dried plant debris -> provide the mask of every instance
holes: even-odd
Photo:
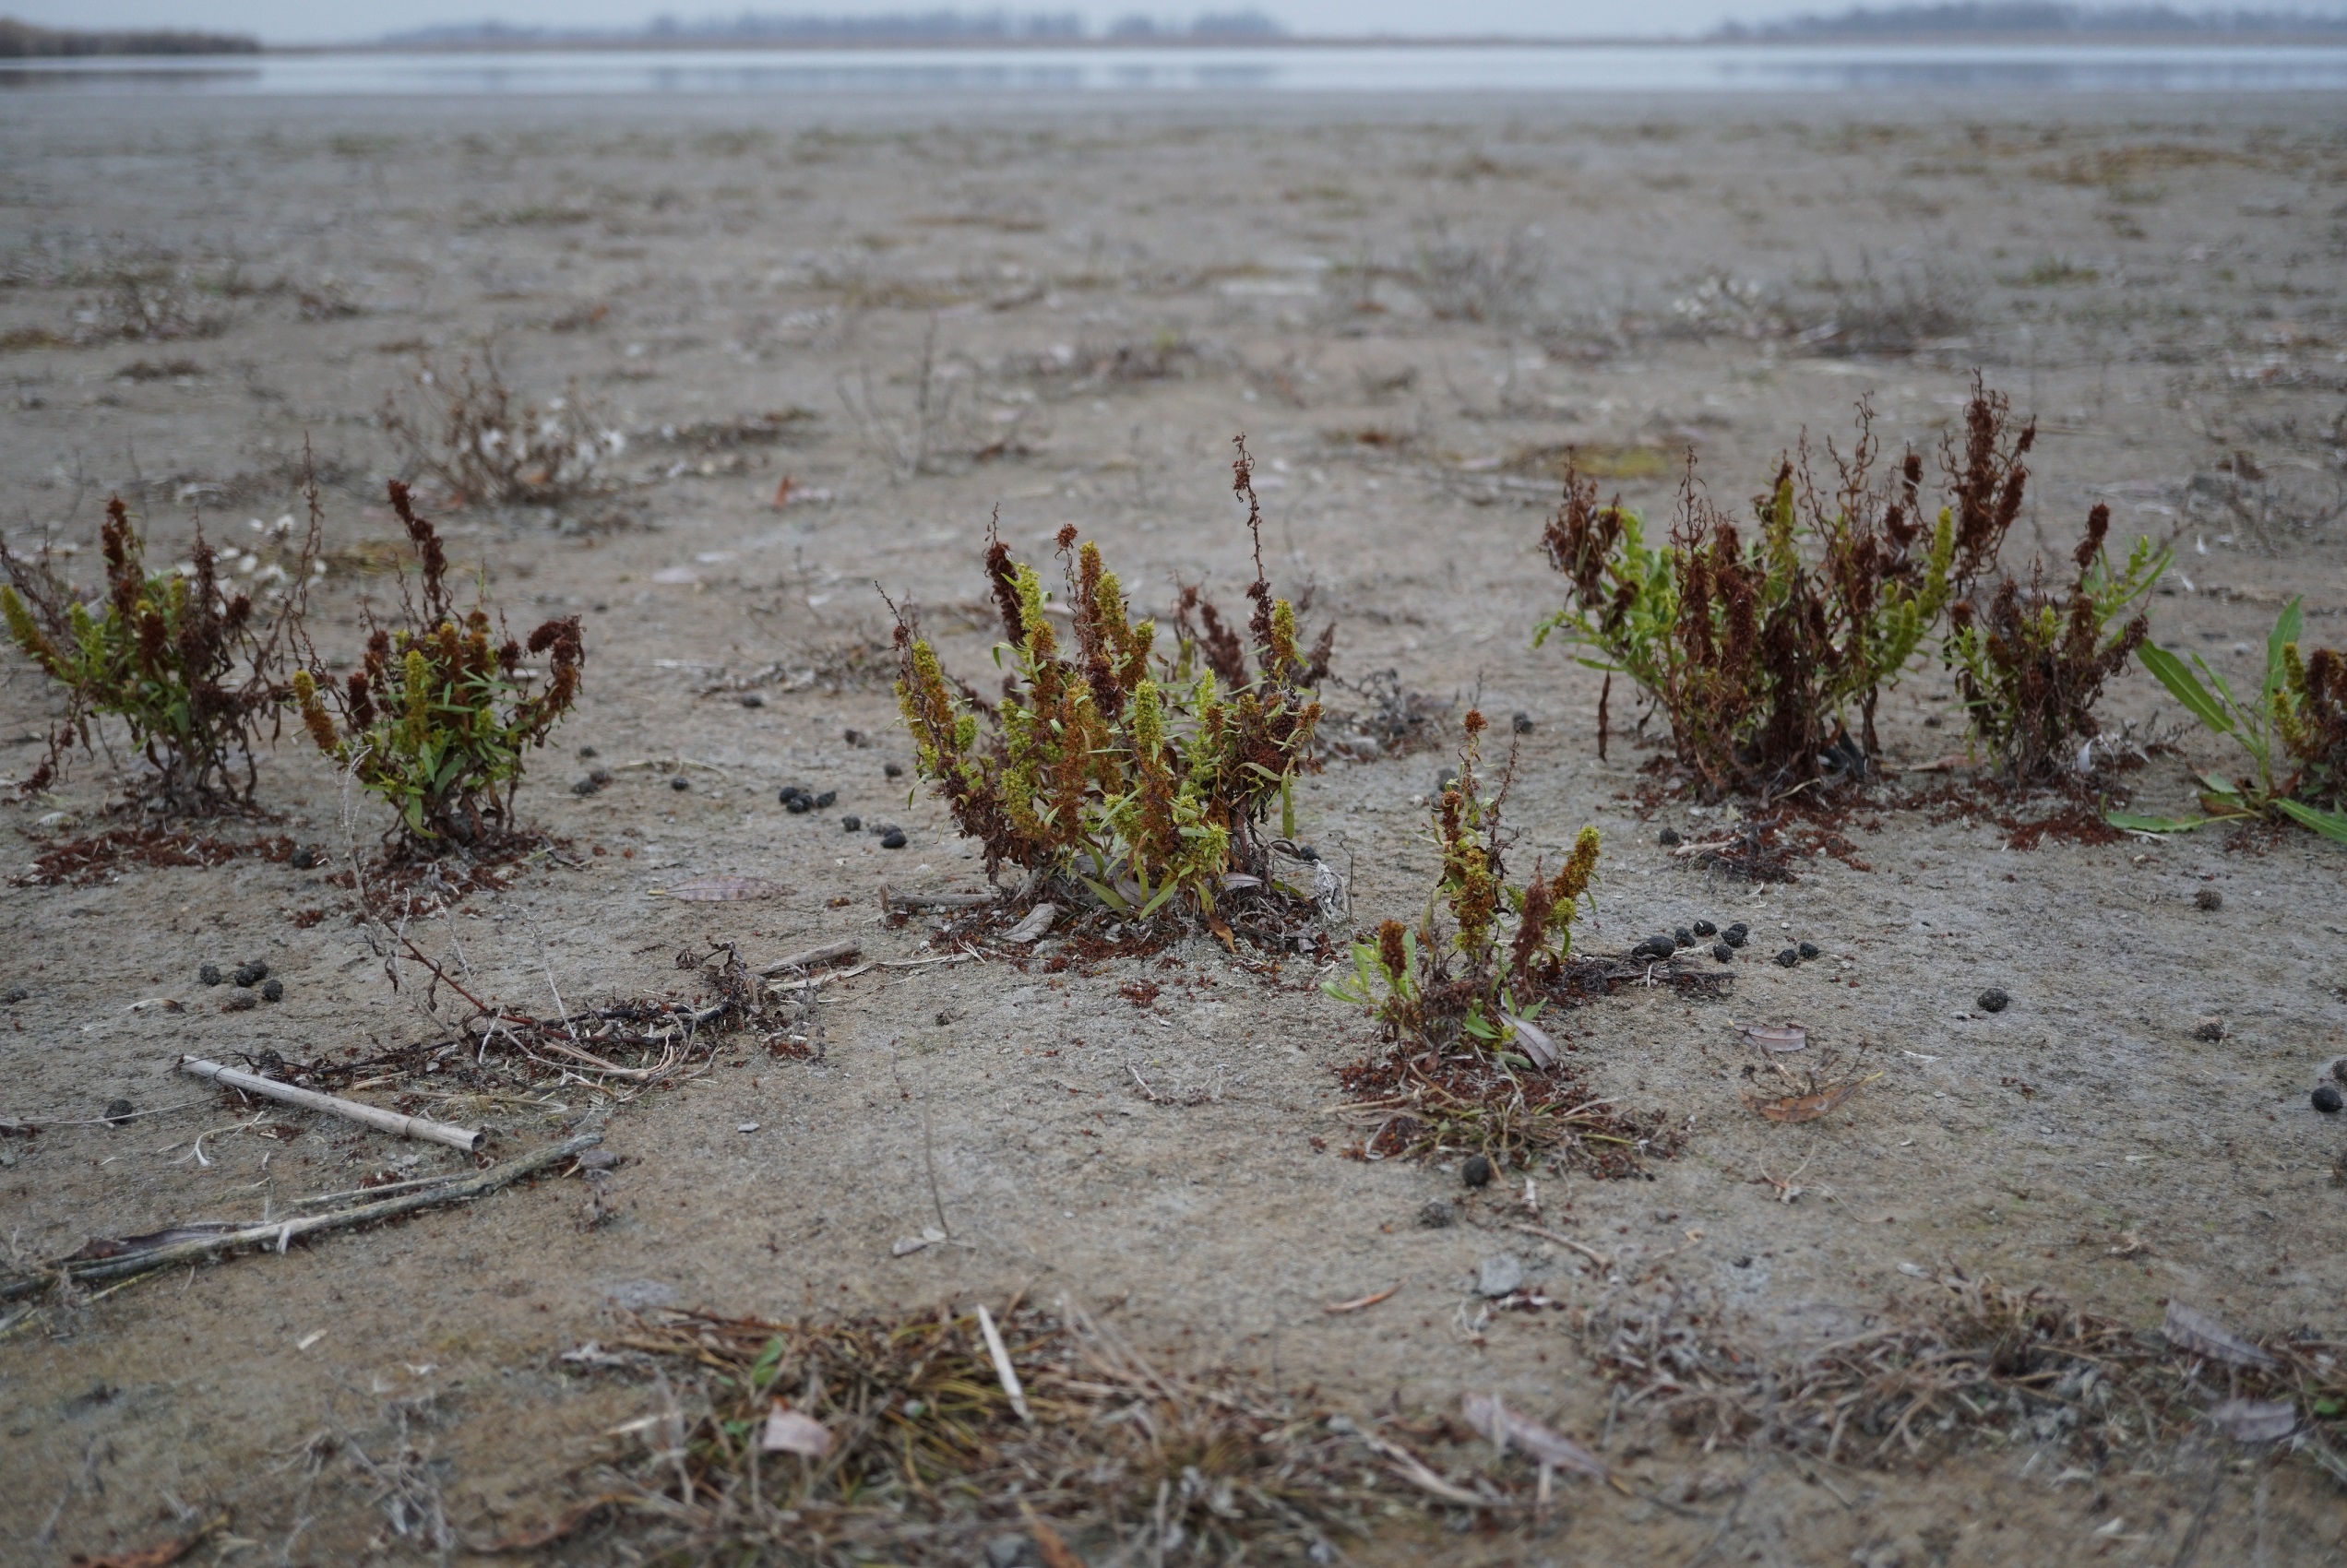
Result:
[[[299,852],[291,837],[272,836],[242,842],[159,826],[113,829],[42,849],[24,873],[9,880],[14,886],[89,885],[119,878],[126,866],[213,868],[247,855],[273,862],[288,862]]]
[[[1880,1073],[1862,1074],[1830,1046],[1818,1051],[1813,1063],[1805,1053],[1799,1068],[1786,1063],[1774,1052],[1805,1048],[1806,1031],[1760,1030],[1763,1039],[1752,1041],[1769,1051],[1760,1063],[1745,1065],[1740,1098],[1745,1107],[1767,1120],[1785,1124],[1817,1121],[1841,1108],[1865,1086],[1882,1076]],[[1802,1046],[1767,1045],[1766,1037],[1799,1033]]]
[[[1625,1402],[1678,1436],[1710,1444],[1755,1441],[1837,1462],[1896,1467],[1970,1444],[2050,1445],[2094,1467],[2167,1449],[2204,1421],[2240,1442],[2283,1442],[2347,1481],[2347,1346],[2307,1332],[2255,1342],[2176,1301],[2158,1335],[2086,1312],[2047,1289],[2020,1289],[1949,1268],[1931,1277],[1925,1295],[1889,1301],[1870,1329],[1818,1348],[1763,1354],[1732,1343],[1718,1316],[1668,1279],[1626,1289],[1583,1320],[1584,1341],[1602,1374],[1635,1394]]]
[[[1477,1053],[1440,1058],[1391,1056],[1339,1069],[1338,1077],[1350,1099],[1336,1113],[1364,1134],[1346,1154],[1364,1160],[1445,1158],[1481,1156],[1496,1167],[1528,1170],[1542,1160],[1604,1179],[1642,1176],[1649,1159],[1674,1157],[1685,1142],[1661,1111],[1634,1114],[1594,1094],[1580,1073],[1562,1065],[1545,1071]]]
[[[1330,702],[1322,717],[1319,739],[1326,752],[1347,760],[1366,761],[1408,755],[1443,746],[1449,738],[1448,723],[1458,706],[1456,698],[1446,699],[1406,688],[1395,670],[1373,672],[1357,683],[1331,674],[1324,691],[1348,693],[1360,706],[1341,707]]]
[[[1051,1310],[1016,1303],[999,1314],[951,1304],[924,1314],[876,1314],[800,1324],[677,1313],[563,1358],[572,1369],[625,1371],[645,1378],[660,1402],[653,1414],[620,1429],[628,1445],[587,1483],[601,1495],[556,1524],[576,1532],[609,1512],[632,1515],[631,1537],[693,1556],[745,1550],[778,1563],[966,1563],[993,1560],[992,1542],[1020,1536],[1019,1561],[1159,1562],[1342,1560],[1341,1545],[1404,1509],[1506,1511],[1528,1507],[1537,1467],[1580,1452],[1567,1438],[1510,1410],[1489,1423],[1529,1457],[1442,1473],[1411,1446],[1424,1428],[1360,1423],[1319,1407],[1309,1391],[1278,1392],[1231,1368],[1185,1373],[1165,1371],[1065,1299]],[[559,1538],[542,1530],[528,1538],[533,1548]],[[1462,1427],[1454,1441],[1481,1443]]]

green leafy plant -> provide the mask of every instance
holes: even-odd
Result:
[[[1508,776],[1487,796],[1478,772],[1484,716],[1470,709],[1456,777],[1447,782],[1430,808],[1431,831],[1442,864],[1437,882],[1414,926],[1393,919],[1381,922],[1376,939],[1352,945],[1352,972],[1323,983],[1331,998],[1369,1010],[1391,1039],[1410,1039],[1440,1051],[1461,1047],[1512,1054],[1519,1066],[1553,1065],[1555,1052],[1533,1021],[1570,953],[1572,923],[1593,882],[1601,847],[1596,828],[1584,827],[1553,875],[1538,861],[1528,882],[1509,883],[1503,860],[1513,842],[1502,821]]]
[[[151,789],[167,810],[185,812],[250,803],[256,781],[256,751],[265,727],[274,738],[285,698],[284,668],[300,627],[320,534],[315,487],[310,488],[310,524],[292,570],[275,564],[261,571],[254,555],[243,561],[262,600],[221,577],[221,561],[197,526],[187,563],[177,568],[150,572],[146,564],[147,542],[119,495],[109,499],[101,535],[106,589],[103,599],[83,601],[54,569],[46,552],[30,560],[0,547],[8,584],[0,588],[0,606],[12,638],[63,691],[67,707],[42,764],[24,783],[29,792],[49,787],[72,745],[93,746],[93,719],[118,719],[152,768]]]
[[[483,603],[460,614],[448,589],[446,551],[432,524],[414,511],[408,486],[392,480],[388,499],[420,556],[420,596],[399,579],[405,624],[387,628],[369,619],[369,636],[362,665],[340,683],[307,668],[295,671],[293,686],[305,728],[320,751],[397,812],[396,833],[409,850],[430,852],[453,845],[481,846],[513,829],[512,802],[524,773],[526,752],[540,745],[577,700],[584,655],[578,617],[548,620],[521,645],[509,638],[493,645],[491,616]],[[543,670],[524,667],[525,656],[544,659]]]
[[[1669,541],[1650,546],[1641,519],[1616,503],[1600,505],[1596,485],[1568,466],[1563,505],[1543,536],[1549,561],[1570,580],[1567,604],[1539,627],[1534,646],[1561,634],[1594,670],[1627,675],[1667,717],[1676,754],[1710,796],[1742,790],[1769,795],[1829,772],[1864,773],[1878,752],[1874,719],[1881,691],[1900,678],[1948,604],[1965,596],[1995,562],[2023,499],[2034,424],[2012,431],[2008,401],[1975,384],[1960,446],[1952,436],[1943,454],[1948,495],[1932,523],[1922,513],[1923,460],[1912,451],[1881,473],[1869,406],[1859,404],[1855,444],[1846,456],[1828,447],[1836,473],[1829,486],[1813,477],[1805,444],[1755,502],[1753,543],[1687,480]]]
[[[2297,647],[2304,622],[2302,603],[2295,598],[2282,610],[2269,636],[2262,682],[2255,697],[2245,701],[2195,653],[2184,658],[2148,640],[2137,651],[2147,670],[2211,732],[2232,738],[2246,752],[2253,771],[2232,778],[2201,772],[2203,818],[2164,819],[2115,812],[2105,814],[2114,826],[2145,831],[2182,831],[2216,822],[2281,816],[2298,823],[2333,840],[2347,844],[2347,811],[2340,810],[2347,782],[2347,669],[2335,650],[2320,649],[2303,659]]]
[[[2151,591],[2172,560],[2172,552],[2140,538],[2123,566],[2114,567],[2104,548],[2110,522],[2109,507],[2098,505],[2091,513],[2085,535],[2072,555],[2077,573],[2066,591],[2058,595],[2045,589],[2042,564],[2034,568],[2029,587],[2004,576],[1984,608],[1960,600],[1948,606],[1950,630],[1943,644],[1943,659],[1955,672],[1974,736],[2016,782],[2048,783],[2087,769],[2100,725],[2091,712],[2105,681],[2121,671],[2146,638],[2149,624],[2141,612],[2128,614]]]
[[[985,567],[1007,636],[994,655],[1009,671],[1001,700],[991,704],[948,676],[908,609],[898,611],[899,704],[917,748],[917,773],[941,793],[961,831],[982,843],[990,877],[1009,864],[1123,915],[1147,916],[1177,903],[1212,918],[1218,897],[1233,885],[1269,885],[1272,845],[1294,836],[1294,778],[1307,768],[1319,705],[1312,687],[1326,661],[1300,653],[1293,607],[1272,595],[1263,571],[1251,462],[1241,442],[1233,475],[1256,546],[1249,636],[1255,664],[1247,670],[1232,632],[1228,649],[1179,638],[1171,656],[1158,653],[1154,623],[1132,620],[1121,583],[1071,525],[1057,536],[1066,585],[1067,647],[1054,626],[1042,576],[990,534]]]

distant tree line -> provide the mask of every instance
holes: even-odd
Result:
[[[1805,14],[1780,21],[1751,26],[1729,23],[1710,35],[1717,40],[1869,39],[1980,36],[2186,36],[2197,38],[2280,36],[2347,32],[2347,16],[2277,10],[2181,11],[2163,6],[2079,6],[2031,0],[1968,0],[1964,3],[1899,6],[1877,9],[1862,6],[1830,15]]]
[[[0,18],[0,59],[174,54],[257,53],[261,46],[254,36],[170,30],[88,31],[41,27],[10,18]]]
[[[917,43],[1007,43],[1081,41],[1090,35],[1080,13],[938,10],[854,15],[755,13],[690,19],[664,14],[638,30],[521,28],[494,22],[429,27],[390,35],[383,42],[398,45],[487,47],[538,43],[708,42],[783,42],[800,44]],[[1185,22],[1135,14],[1111,24],[1105,36],[1119,40],[1205,40],[1277,38],[1285,32],[1280,23],[1258,10],[1199,13]]]

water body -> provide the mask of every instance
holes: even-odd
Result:
[[[1554,94],[1892,91],[2243,93],[2347,90],[2347,46],[1832,45],[1298,46],[1117,49],[555,50],[465,53],[333,52],[304,54],[15,62],[0,68],[0,90],[44,93],[164,93],[253,96],[616,95],[975,93],[1091,95],[1245,90],[1284,93],[1515,92]]]

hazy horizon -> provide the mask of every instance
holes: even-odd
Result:
[[[352,0],[323,23],[317,6],[294,0],[213,0],[194,8],[175,0],[20,0],[0,4],[0,12],[40,26],[83,30],[169,29],[256,35],[267,44],[361,43],[419,29],[492,22],[520,28],[621,31],[645,27],[664,14],[693,24],[743,14],[862,16],[949,8],[918,0],[830,0],[803,5],[663,5],[637,0]],[[1694,38],[1732,22],[1750,27],[1805,14],[1840,13],[1847,5],[1742,4],[1721,0],[1577,0],[1562,6],[1531,0],[1472,0],[1440,7],[1417,0],[1286,0],[1258,7],[1293,33],[1315,36],[1460,36]],[[1032,5],[1002,7],[1016,14],[1041,11],[1080,14],[1094,36],[1122,18],[1142,14],[1179,29],[1200,9],[1218,11],[1255,7],[1211,4],[1165,10],[1144,5]],[[2271,7],[2317,15],[2339,15],[2347,5],[2330,3]],[[980,12],[994,8],[981,4],[959,8]],[[2188,0],[2178,10],[2198,11]]]

